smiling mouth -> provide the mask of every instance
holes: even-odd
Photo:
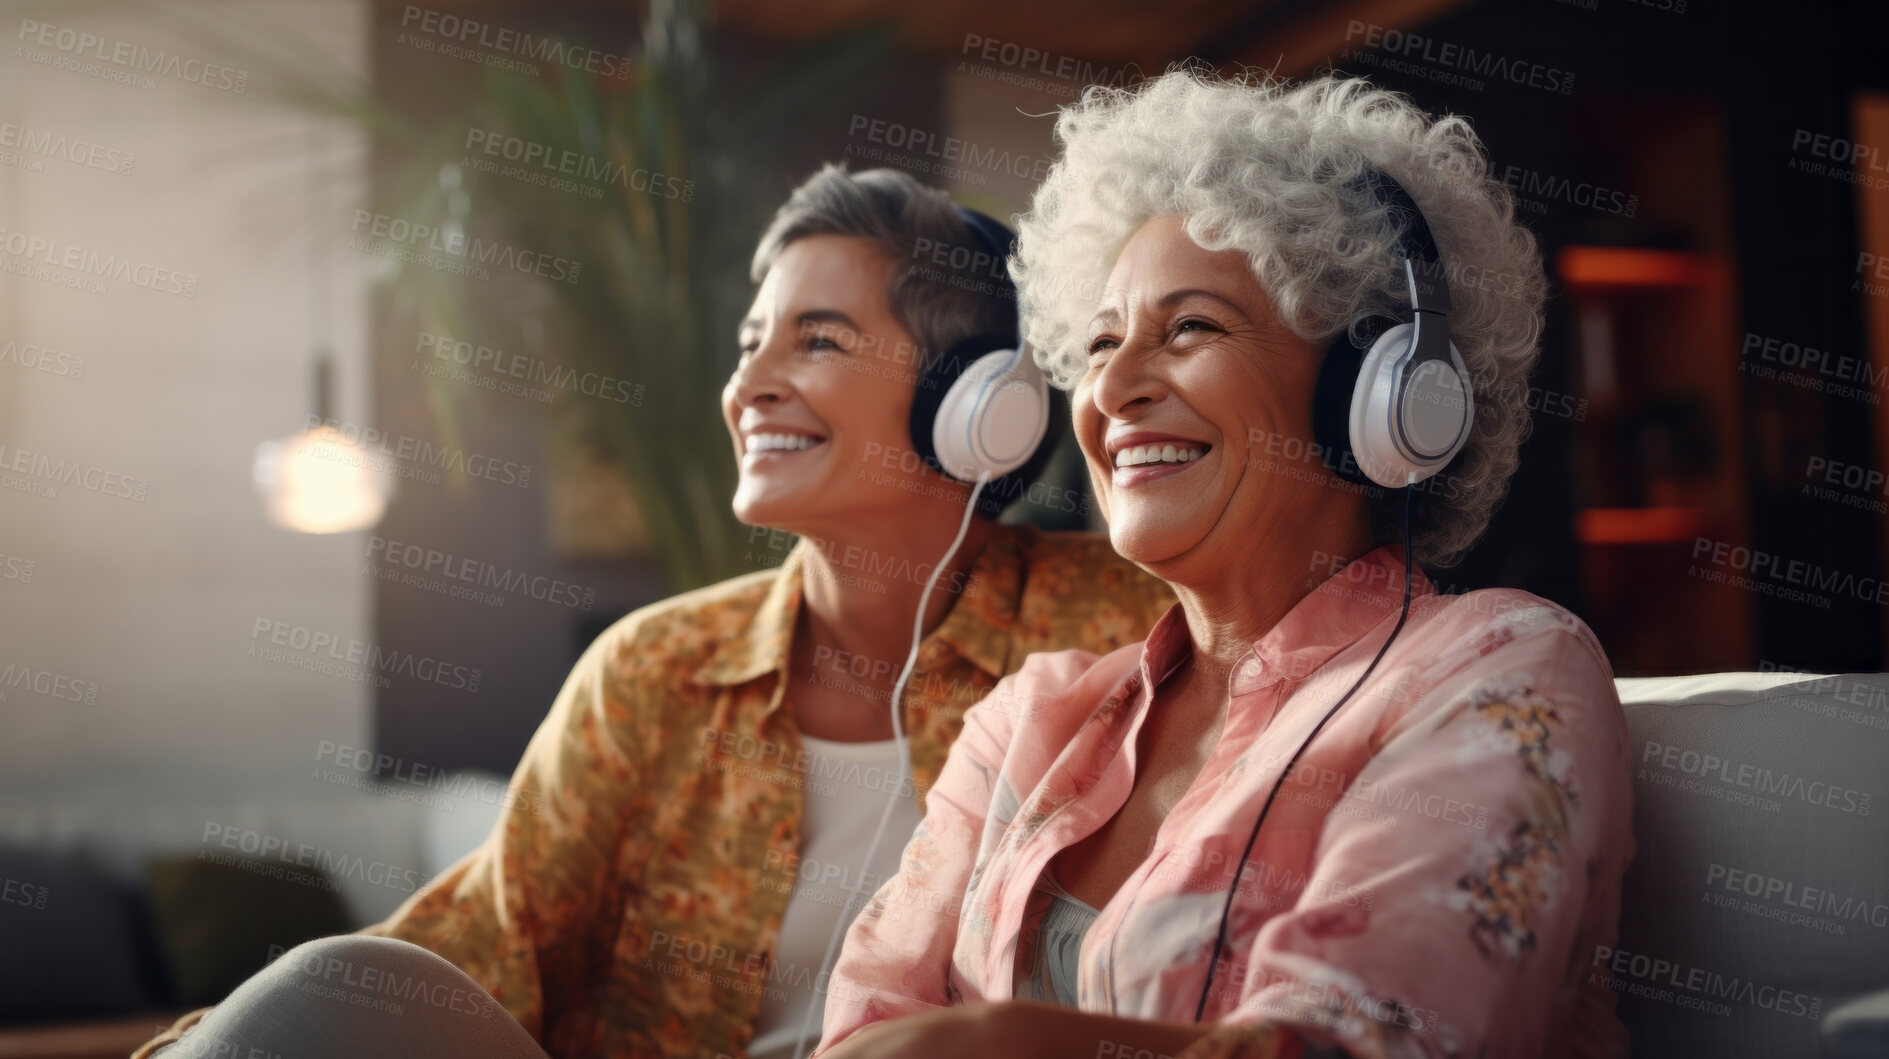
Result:
[[[748,437],[745,444],[745,453],[749,455],[784,454],[802,451],[824,444],[827,439],[807,435],[774,433],[755,433]]]
[[[1182,443],[1165,442],[1126,447],[1115,454],[1114,466],[1117,470],[1145,465],[1190,463],[1203,457],[1211,447],[1204,444],[1187,442]]]

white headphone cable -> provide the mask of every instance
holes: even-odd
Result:
[[[890,698],[890,712],[900,765],[899,777],[882,813],[858,873],[852,883],[848,898],[830,935],[819,973],[811,981],[817,999],[827,992],[819,983],[832,964],[843,932],[851,924],[846,912],[861,895],[860,888],[875,858],[894,809],[904,794],[904,788],[911,771],[908,744],[903,728],[901,707],[904,690],[914,672],[923,638],[923,627],[929,599],[941,573],[953,559],[965,538],[980,495],[990,480],[989,470],[981,470],[972,488],[956,537],[927,579],[914,618],[912,644],[905,664]],[[794,1059],[803,1059],[815,1011],[824,1012],[824,1002],[822,998],[817,1004],[810,1004],[804,1017]]]

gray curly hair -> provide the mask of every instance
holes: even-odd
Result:
[[[1515,220],[1512,193],[1490,173],[1481,141],[1461,116],[1432,119],[1406,97],[1359,79],[1324,77],[1295,85],[1263,75],[1232,79],[1185,67],[1130,88],[1092,87],[1060,112],[1055,131],[1063,150],[1021,221],[1013,261],[1025,336],[1056,386],[1070,390],[1087,368],[1082,338],[1115,260],[1129,236],[1153,216],[1180,215],[1191,238],[1206,250],[1237,249],[1246,253],[1281,322],[1304,338],[1327,344],[1346,328],[1367,339],[1372,316],[1408,317],[1406,280],[1389,262],[1398,229],[1388,211],[1363,184],[1347,184],[1369,164],[1393,176],[1420,206],[1446,264],[1452,308],[1449,331],[1471,374],[1476,410],[1471,438],[1445,471],[1420,486],[1412,527],[1414,557],[1426,566],[1452,566],[1481,535],[1503,498],[1530,426],[1527,378],[1537,356],[1547,284],[1535,238]],[[1402,537],[1402,499],[1379,489],[1372,510],[1373,529],[1381,541]]]

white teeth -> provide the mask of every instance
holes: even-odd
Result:
[[[789,451],[805,449],[819,443],[818,439],[803,435],[772,433],[756,433],[750,435],[747,442],[747,452]]]
[[[1202,458],[1205,454],[1205,449],[1182,444],[1163,443],[1126,447],[1116,454],[1115,467],[1123,468],[1156,463],[1185,463]]]

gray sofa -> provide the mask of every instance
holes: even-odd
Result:
[[[1614,950],[1594,953],[1589,970],[1616,990],[1636,1056],[1889,1056],[1889,792],[1889,674],[1822,676],[1773,671],[1617,681],[1632,738],[1637,855],[1625,882],[1620,936]]]
[[[1889,1057],[1889,889],[1889,678],[1889,673],[1821,678],[1791,673],[1732,673],[1617,682],[1632,735],[1637,855],[1625,883],[1620,937],[1611,951],[1593,953],[1587,971],[1616,989],[1637,1057]],[[410,803],[317,787],[330,796],[317,807],[307,795],[234,807],[150,800],[135,816],[69,804],[54,814],[49,800],[0,808],[0,842],[85,849],[128,866],[149,853],[195,849],[205,819],[227,819],[312,841],[345,842],[360,853],[439,870],[480,840],[496,812],[470,801],[449,813],[423,810]],[[51,889],[58,903],[95,919],[111,902],[86,899],[89,889],[61,877]],[[382,917],[401,895],[382,891],[346,894],[360,923]],[[98,994],[98,948],[77,949],[72,988]],[[70,1056],[71,1050],[35,1051],[0,1032],[0,1055]],[[21,963],[54,987],[59,960]],[[125,1040],[146,1040],[155,1026],[133,1025]],[[11,908],[34,921],[53,913]],[[76,929],[61,925],[53,936],[72,938]]]

